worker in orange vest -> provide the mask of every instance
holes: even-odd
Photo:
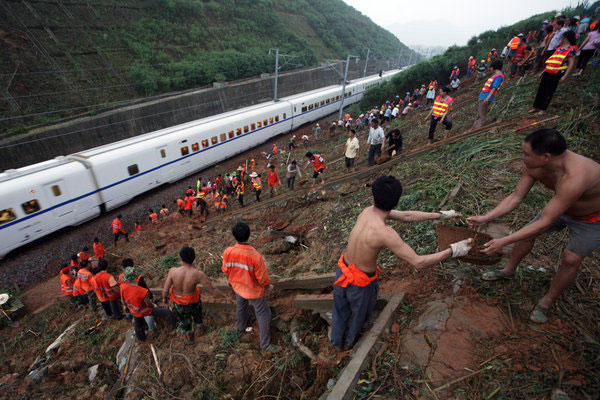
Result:
[[[134,320],[134,329],[136,337],[139,341],[146,341],[145,324],[146,326],[145,317],[158,317],[164,320],[175,329],[177,324],[177,318],[169,308],[162,308],[156,307],[153,303],[149,289],[139,285],[138,280],[140,276],[134,267],[130,266],[125,269],[122,275],[123,284],[121,287],[121,296],[125,304]]]
[[[509,49],[508,56],[508,58],[512,58],[520,47],[522,39],[524,36],[521,32],[520,34],[515,36],[511,39],[507,45]]]
[[[209,216],[209,212],[207,203],[205,199],[205,197],[206,193],[203,191],[204,187],[197,193],[196,198],[196,208],[200,207],[200,216],[204,218],[205,219]]]
[[[451,82],[455,77],[458,78],[459,78],[460,74],[460,68],[457,66],[455,66],[452,71],[450,77]]]
[[[302,169],[305,169],[308,165],[312,164],[314,170],[313,177],[314,181],[312,187],[316,184],[317,179],[320,178],[321,180],[321,184],[324,184],[323,174],[326,167],[324,160],[322,156],[318,154],[314,154],[308,151],[305,155],[308,160],[306,166]]]
[[[492,64],[492,76],[487,80],[482,89],[479,96],[478,114],[478,118],[475,122],[471,130],[479,129],[484,125],[487,120],[487,116],[490,104],[492,103],[504,82],[505,78],[502,69],[503,65],[502,60],[495,60]]]
[[[243,201],[244,191],[245,189],[243,180],[242,182],[241,180],[236,188],[236,192],[237,198],[241,208],[245,207],[244,206]]]
[[[470,56],[467,64],[468,68],[467,67],[467,72],[466,77],[469,78],[475,69],[476,61],[473,56]]]
[[[272,151],[273,155],[276,155],[277,153],[277,147],[275,143],[274,142]]]
[[[256,163],[254,159],[251,159],[250,164],[250,169],[253,170],[255,169],[256,165]]]
[[[96,274],[101,271],[99,267],[97,267],[90,269],[92,275],[89,282],[97,299],[104,310],[105,314],[102,318],[104,320],[109,319],[113,315],[110,303],[104,295],[102,291],[99,287],[96,281]]]
[[[141,231],[142,229],[141,225],[136,221],[134,221],[134,231]]]
[[[90,256],[88,252],[89,252],[89,248],[86,246],[84,246],[82,250],[78,255],[78,256],[81,262],[82,261],[89,260]]]
[[[70,266],[76,270],[77,272],[80,268],[80,263],[79,256],[76,254],[75,254],[71,256]]]
[[[96,236],[93,241],[93,249],[95,256],[98,260],[104,258],[104,248],[102,244]]]
[[[194,261],[196,256],[193,248],[185,246],[181,249],[179,254],[182,262],[182,266],[171,268],[169,271],[162,292],[162,299],[165,303],[168,295],[174,304],[174,309],[179,319],[179,331],[186,334],[191,342],[194,340],[194,328],[202,328],[202,305],[198,285],[200,284],[214,295],[225,298],[225,294],[216,288],[202,271],[194,266]]]
[[[73,277],[71,273],[72,269],[67,264],[63,264],[60,268],[59,277],[60,279],[61,291],[64,295],[68,296],[70,302],[75,304],[76,299],[73,295],[73,286],[74,282]]]
[[[450,88],[444,86],[441,90],[441,94],[436,97],[432,108],[424,121],[430,120],[430,124],[428,140],[428,145],[432,144],[437,123],[440,122],[445,125],[444,139],[447,139],[452,126],[452,122],[447,116],[451,110],[454,99],[449,96]]]
[[[238,222],[233,228],[232,232],[237,244],[226,249],[223,254],[222,272],[228,276],[228,282],[236,294],[237,304],[237,329],[241,332],[245,331],[249,319],[248,302],[253,306],[259,327],[261,350],[268,352],[278,352],[281,348],[271,343],[270,326],[271,312],[267,304],[267,292],[272,289],[264,260],[260,253],[247,243],[250,236],[250,228],[245,222]]]
[[[227,210],[228,206],[228,198],[227,194],[224,193],[221,198],[221,200],[219,206],[219,212],[223,213]]]
[[[90,281],[93,276],[89,269],[88,270],[89,263],[86,259],[80,262],[81,267],[77,273],[77,276],[81,281],[80,289],[86,294],[82,295],[87,297],[91,310],[93,311],[97,310],[96,297],[91,284]]]
[[[83,281],[78,277],[76,272],[72,269],[73,277],[73,290],[72,294],[78,304],[79,308],[86,306],[89,302],[84,290],[81,286]]]
[[[256,199],[257,202],[260,202],[260,195],[262,191],[262,186],[261,182],[260,175],[253,171],[250,175],[252,185],[255,191]]]
[[[183,215],[184,210],[185,206],[185,203],[180,197],[173,202],[177,205],[179,214]]]
[[[497,50],[494,48],[493,47],[489,53],[488,52],[487,63],[490,64],[494,61],[498,59],[498,57]]]
[[[120,299],[120,292],[117,280],[112,275],[107,272],[108,264],[107,259],[101,259],[98,263],[98,271],[95,275],[95,284],[100,291],[102,292],[103,296],[109,303],[113,318],[119,320],[123,318],[122,311],[122,305]],[[106,311],[106,307],[104,304],[103,307]]]
[[[152,210],[154,209],[149,209],[149,220],[153,223],[157,223],[158,221],[158,215]]]
[[[195,196],[192,194],[185,196],[185,209],[190,217],[193,215],[193,204],[195,201]]]
[[[122,223],[121,221],[122,215],[118,214],[116,218],[112,221],[112,229],[114,236],[114,244],[115,248],[117,246],[117,242],[120,236],[124,236],[127,242],[129,242],[128,235],[123,229]]]
[[[216,191],[213,196],[213,205],[217,211],[220,208],[221,196],[219,192],[217,191]]]
[[[282,184],[281,183],[278,174],[278,173],[275,169],[275,165],[271,164],[268,167],[268,184],[270,191],[270,196],[272,197],[277,194],[277,186]]]

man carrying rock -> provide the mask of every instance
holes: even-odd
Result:
[[[377,258],[382,249],[387,248],[403,260],[418,269],[422,269],[452,257],[465,256],[472,247],[472,239],[467,239],[453,244],[447,249],[433,254],[420,256],[404,242],[396,231],[385,223],[388,219],[406,222],[417,222],[431,220],[443,220],[461,216],[453,210],[434,213],[415,211],[394,211],[402,192],[401,183],[392,176],[381,176],[371,186],[374,204],[361,212],[350,234],[346,251],[339,259],[334,286],[334,298],[331,340],[332,345],[341,350],[345,340],[346,348],[352,347],[356,342],[363,325],[374,308],[379,290],[378,277],[380,269],[377,265]],[[350,325],[346,333],[346,328],[351,318]]]
[[[562,261],[545,296],[541,298],[530,315],[531,321],[538,323],[547,323],[549,309],[561,293],[575,281],[583,259],[600,246],[600,164],[590,159],[568,150],[566,141],[560,133],[553,129],[540,129],[528,135],[522,144],[523,173],[513,193],[506,198],[496,207],[485,215],[471,217],[466,220],[471,225],[483,225],[511,212],[522,202],[534,184],[538,181],[555,192],[554,196],[537,216],[526,226],[514,233],[505,237],[494,239],[485,244],[486,249],[481,251],[486,254],[493,254],[511,243],[516,243],[509,260],[502,270],[489,271],[483,274],[484,280],[494,280],[513,277],[519,263],[531,250],[538,235],[558,231],[568,227],[570,239],[562,255]]]
[[[199,328],[202,326],[202,306],[198,284],[201,284],[213,294],[217,296],[226,297],[224,293],[217,289],[213,285],[205,274],[193,265],[195,258],[195,252],[193,248],[184,246],[179,253],[182,261],[182,265],[170,269],[162,291],[162,299],[165,303],[168,293],[174,304],[175,313],[179,319],[179,324],[178,331],[187,335],[190,341],[194,341],[194,327]]]

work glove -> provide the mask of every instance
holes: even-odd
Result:
[[[473,240],[474,239],[470,238],[454,243],[451,244],[450,247],[452,250],[452,256],[453,258],[465,256],[470,251],[474,244]]]
[[[462,214],[453,210],[449,210],[447,211],[439,211],[439,212],[441,215],[440,220],[444,221],[445,220],[460,217],[462,216]]]

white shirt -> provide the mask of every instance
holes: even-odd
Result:
[[[355,158],[359,149],[359,143],[358,139],[355,137],[352,139],[348,138],[346,144],[346,148],[345,157],[350,158]]]
[[[396,105],[392,111],[392,114],[394,117],[398,117],[397,116],[399,112],[399,109]]]
[[[548,47],[548,51],[550,51],[554,50],[560,46],[562,39],[562,38],[564,34],[569,29],[566,27],[564,27],[557,32],[556,32],[552,39],[551,39],[550,43]]]
[[[458,79],[451,81],[451,87],[455,89],[459,87],[460,83],[460,80]]]
[[[383,129],[380,127],[373,129],[373,127],[371,127],[369,133],[367,144],[372,145],[381,145],[385,137]]]

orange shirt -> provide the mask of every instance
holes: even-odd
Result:
[[[123,229],[121,221],[117,218],[115,218],[112,223],[113,233],[117,233],[120,232],[125,233],[125,231]]]
[[[222,271],[228,275],[229,283],[237,294],[246,299],[255,299],[264,297],[264,287],[270,284],[270,280],[263,257],[251,245],[238,243],[234,246],[226,249],[223,254]]]
[[[99,243],[93,243],[93,249],[95,256],[99,259],[103,258],[104,256],[104,248],[100,241]]]
[[[184,210],[185,206],[185,202],[181,199],[177,199],[177,205],[178,205],[180,210]]]
[[[151,213],[149,216],[150,219],[152,223],[156,223],[158,220],[158,215],[155,213]]]

